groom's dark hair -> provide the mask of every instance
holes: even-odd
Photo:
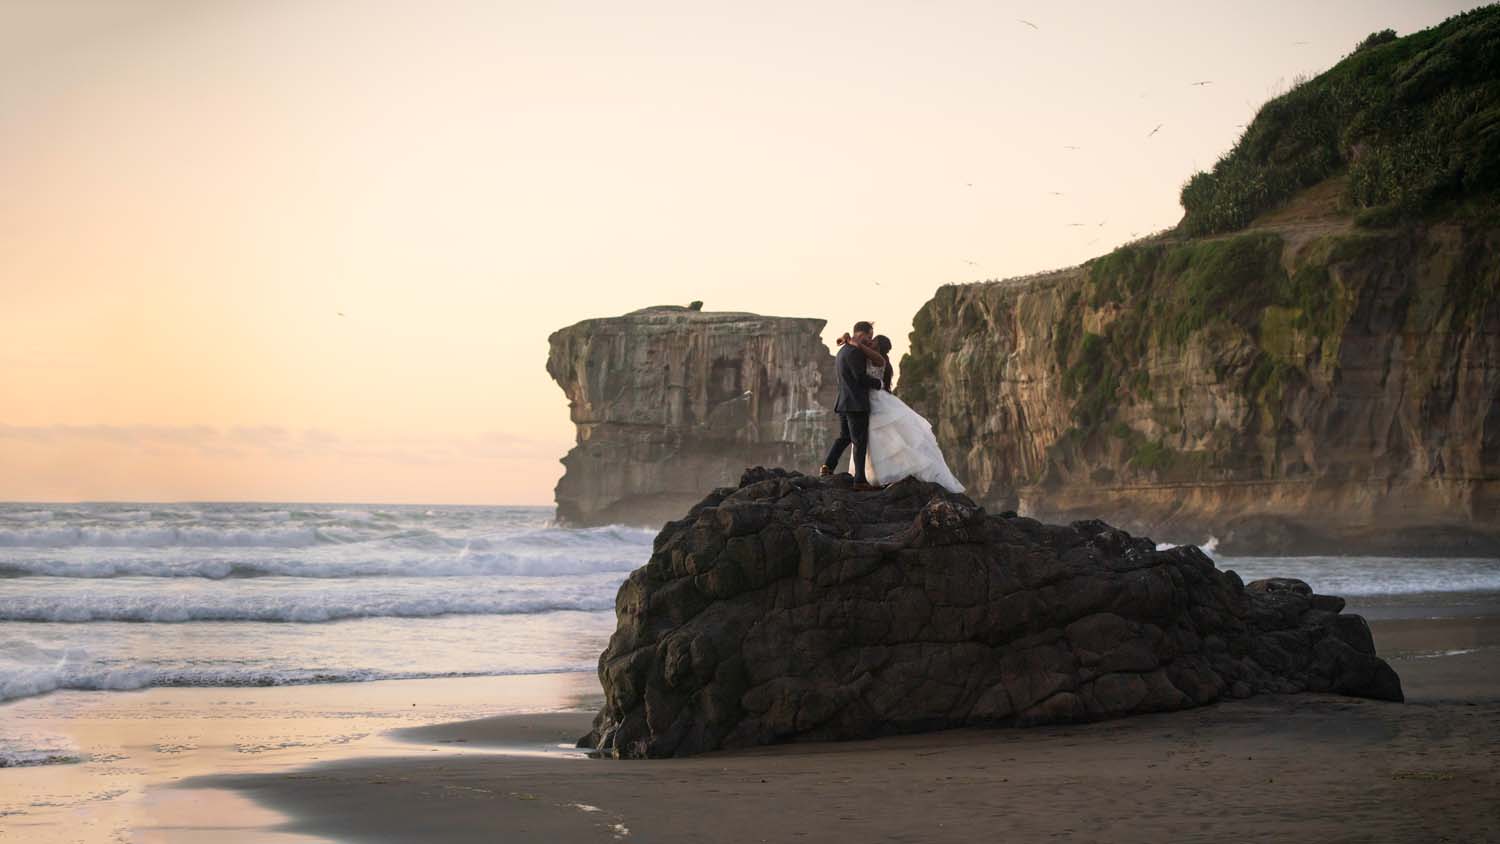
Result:
[[[873,332],[873,324],[868,321],[857,321],[853,327],[853,332],[857,333],[862,332]]]

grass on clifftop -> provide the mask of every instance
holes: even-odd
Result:
[[[1490,5],[1452,17],[1440,25],[1399,39],[1389,30],[1371,35],[1334,67],[1264,104],[1234,148],[1209,171],[1195,174],[1182,189],[1181,200],[1185,213],[1179,231],[1194,237],[1243,229],[1257,216],[1284,203],[1296,192],[1344,171],[1348,176],[1343,204],[1359,211],[1362,221],[1381,224],[1417,214],[1446,202],[1483,200],[1482,205],[1491,206],[1500,190],[1500,5]]]

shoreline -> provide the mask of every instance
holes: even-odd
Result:
[[[430,745],[401,739],[400,730],[521,713],[597,710],[600,700],[597,677],[591,672],[250,687],[161,687],[119,692],[65,690],[0,704],[0,734],[10,741],[39,742],[58,747],[75,762],[0,768],[0,841],[49,842],[304,842],[318,839],[278,830],[287,816],[228,789],[177,788],[179,784],[206,776],[249,775],[301,770],[322,763],[371,758],[406,758],[427,754],[458,758],[473,753],[460,743]]]
[[[1386,829],[1440,828],[1452,813],[1456,840],[1500,838],[1500,781],[1500,620],[1497,616],[1370,619],[1378,649],[1403,677],[1406,705],[1320,695],[1265,696],[1184,711],[1062,727],[957,730],[851,742],[787,744],[680,759],[622,762],[589,759],[572,745],[588,728],[603,698],[593,672],[262,687],[165,687],[126,692],[61,691],[0,705],[12,734],[63,737],[77,762],[0,769],[0,841],[275,842],[491,841],[501,829],[513,840],[564,841],[820,840],[965,841],[1004,830],[1023,840],[1065,833],[1084,840],[1104,834],[1069,823],[1091,816],[1111,840],[1320,837],[1371,841],[1398,837]]]
[[[1484,840],[1500,834],[1500,617],[1372,621],[1378,649],[1401,673],[1408,702],[1396,704],[1318,694],[1263,696],[1181,711],[1069,726],[955,730],[849,742],[788,744],[686,758],[627,762],[585,759],[558,746],[587,730],[593,712],[504,715],[400,730],[399,738],[428,745],[436,753],[353,757],[278,772],[203,776],[181,787],[227,790],[286,816],[274,830],[324,840],[357,842],[518,840],[783,841],[808,840],[968,841],[998,836],[1030,840],[1050,836],[1112,841],[1321,839],[1347,841]],[[462,755],[436,751],[457,746],[474,749]]]

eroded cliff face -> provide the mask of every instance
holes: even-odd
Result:
[[[1500,553],[1500,228],[1473,223],[1361,230],[1335,216],[1299,215],[1297,206],[1241,234],[1209,239],[1164,238],[1127,246],[1081,267],[1026,279],[941,288],[915,318],[910,353],[902,362],[899,394],[931,419],[951,466],[976,499],[995,510],[1013,509],[1048,520],[1096,516],[1160,539],[1200,542],[1213,535],[1230,552]],[[1310,190],[1303,212],[1333,189]]]
[[[622,523],[657,527],[697,502],[709,490],[733,483],[748,465],[816,466],[833,433],[833,357],[820,338],[825,320],[704,311],[678,307],[653,307],[618,317],[586,320],[551,334],[547,371],[569,397],[572,420],[577,427],[577,445],[562,459],[566,470],[555,491],[559,521],[575,525]]]

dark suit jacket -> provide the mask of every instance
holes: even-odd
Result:
[[[864,353],[850,344],[845,344],[837,354],[835,366],[838,383],[838,395],[834,409],[836,413],[870,412],[869,392],[872,389],[881,389],[882,385],[881,381],[868,375],[866,371],[867,361]]]

